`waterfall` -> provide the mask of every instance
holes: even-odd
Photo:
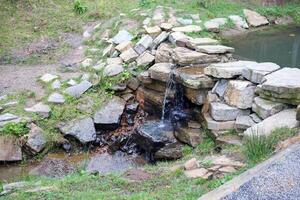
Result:
[[[174,93],[174,87],[176,82],[175,81],[173,70],[171,70],[171,72],[169,74],[168,81],[167,79],[166,85],[166,89],[163,102],[162,113],[161,120],[164,121],[166,117],[167,109],[168,100]]]

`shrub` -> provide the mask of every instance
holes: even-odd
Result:
[[[20,137],[27,134],[29,132],[29,128],[27,127],[27,123],[25,122],[20,122],[18,123],[9,123],[5,125],[4,126],[0,132],[0,136],[1,134],[4,135],[13,135],[19,137]]]
[[[80,14],[84,14],[87,10],[87,7],[85,5],[84,6],[80,0],[76,0],[74,3],[74,9],[73,7],[74,12],[77,12],[75,13],[82,15]]]

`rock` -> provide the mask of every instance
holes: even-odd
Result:
[[[16,123],[21,121],[22,119],[19,117],[15,115],[9,113],[5,113],[5,114],[0,115],[0,127],[2,127],[9,123]]]
[[[173,57],[172,59],[173,50],[169,44],[163,43],[158,47],[158,48],[155,55],[155,62],[158,63],[173,63]]]
[[[202,127],[201,124],[195,121],[189,121],[188,123],[188,127],[192,129],[200,129]]]
[[[148,89],[154,90],[158,92],[165,93],[166,89],[166,83],[161,81],[154,80],[152,79],[151,83],[144,83],[144,87]]]
[[[42,118],[48,118],[51,111],[50,107],[49,106],[44,104],[41,102],[29,108],[25,108],[24,110],[28,112],[31,112],[39,114]]]
[[[148,71],[144,71],[142,72],[137,76],[138,80],[144,84],[151,84],[152,83],[152,79],[151,79]]]
[[[188,41],[190,37],[186,35],[182,32],[174,32],[170,34],[168,40],[173,44],[177,44],[175,45],[180,46],[184,47]],[[184,44],[180,44],[179,40],[180,41],[185,41]]]
[[[245,166],[245,164],[231,157],[229,157],[225,155],[220,155],[222,156],[209,156],[203,159],[202,162],[205,163],[209,162],[216,166],[219,166],[224,167],[229,166],[237,168],[240,168]]]
[[[77,85],[77,82],[72,79],[71,79],[66,83],[71,86]]]
[[[121,43],[130,41],[134,38],[133,37],[129,32],[125,30],[122,30],[118,32],[119,33],[112,38],[114,39],[112,39],[115,44],[121,44]]]
[[[21,182],[16,182],[5,184],[4,183],[1,189],[3,189],[4,192],[8,193],[13,191],[16,190],[24,188],[28,185],[27,182],[23,181]]]
[[[84,144],[95,141],[96,139],[96,132],[92,118],[88,117],[89,118],[76,119],[72,121],[65,123],[59,126],[60,131],[66,136],[71,136],[75,138],[81,142],[83,144]]]
[[[200,46],[196,46],[194,47],[197,52],[205,53],[210,54],[219,54],[232,53],[234,52],[234,48],[221,45],[202,45]]]
[[[188,144],[193,147],[195,147],[200,144],[203,140],[203,135],[202,137],[201,131],[200,129],[196,129],[186,128],[180,127],[182,128],[178,128],[175,132],[175,137],[180,141],[184,143]]]
[[[133,61],[139,56],[135,51],[133,48],[131,48],[127,50],[122,53],[121,53],[120,57],[121,57],[123,61],[128,63]]]
[[[130,100],[134,99],[134,95],[129,93],[127,94],[125,94],[120,97],[126,101],[126,102]]]
[[[297,106],[297,111],[296,120],[299,121],[300,121],[300,105]]]
[[[172,71],[172,64],[170,63],[158,63],[150,67],[148,71],[150,76],[152,79],[161,81],[166,82],[169,80],[171,71]]]
[[[222,26],[223,26],[227,23],[227,19],[225,18],[216,18],[211,20],[210,20],[204,23],[205,28],[209,31],[214,32],[219,32],[221,27]]]
[[[145,52],[139,56],[136,60],[137,64],[137,66],[142,66],[146,67],[153,64],[155,59],[155,58],[152,54],[147,51]]]
[[[217,56],[213,55],[209,55],[207,54],[194,51],[191,50],[186,48],[180,47],[178,47],[174,49],[174,59],[179,65],[183,66],[187,65],[191,65],[207,63],[216,62],[220,61],[220,60]]]
[[[195,179],[196,178],[200,178],[206,180],[212,177],[213,174],[209,172],[209,171],[204,168],[200,168],[198,169],[191,170],[185,171],[184,172],[185,176],[189,178]]]
[[[294,68],[284,68],[270,74],[266,76],[265,77],[266,80],[262,85],[259,91],[258,92],[261,97],[267,99],[272,100],[278,102],[286,103],[296,105],[300,104],[300,69]]]
[[[176,81],[182,84],[186,87],[194,89],[211,88],[213,87],[215,83],[213,79],[209,77],[204,74],[204,69],[200,67],[184,67],[180,68],[177,68],[174,72],[176,79]]]
[[[135,102],[137,103],[132,103],[127,105],[125,110],[126,112],[126,113],[130,114],[134,114],[138,111],[139,103]]]
[[[108,65],[104,68],[103,73],[105,76],[109,76],[110,77],[118,75],[124,71],[124,67],[122,65],[116,64],[110,64],[112,65]]]
[[[183,157],[183,146],[181,144],[177,143],[173,143],[171,144],[167,144],[162,148],[155,152],[154,157],[155,160],[173,160],[178,159],[182,157]]]
[[[76,85],[69,87],[65,89],[65,93],[75,98],[78,98],[84,93],[91,87],[92,87],[92,83],[91,83],[88,81],[85,80],[80,83]]]
[[[233,129],[235,125],[235,121],[227,121],[221,122],[223,121],[217,121],[213,120],[208,113],[205,113],[204,116],[204,122],[206,126],[206,128],[212,130],[216,131],[225,130]]]
[[[195,50],[197,46],[208,45],[217,45],[219,42],[216,40],[209,38],[189,38],[186,44],[187,47],[191,49]]]
[[[201,89],[202,90],[197,89],[185,88],[185,95],[187,98],[188,99],[193,103],[199,105],[203,105],[205,103],[207,94],[207,90]]]
[[[126,41],[121,43],[115,47],[116,50],[122,53],[127,50],[131,48],[133,48],[132,42],[130,41]]]
[[[59,80],[56,80],[52,83],[51,87],[52,85],[52,89],[57,90],[55,89],[60,89],[61,85],[61,82]]]
[[[191,170],[199,168],[199,165],[196,158],[193,158],[189,160],[184,163],[184,169],[187,170]]]
[[[119,57],[115,57],[117,58],[108,58],[106,62],[107,62],[108,65],[122,65],[123,62],[121,58]]]
[[[105,48],[102,53],[102,56],[105,57],[110,57],[113,53],[115,49],[114,50],[114,46],[115,45],[111,44]]]
[[[169,37],[169,33],[168,33],[164,31],[160,33],[153,41],[152,45],[150,47],[151,49],[155,49],[163,42]]]
[[[151,36],[147,35],[146,35],[142,37],[135,46],[134,49],[139,55],[140,55],[146,51],[146,50],[152,46],[153,40]]]
[[[299,126],[299,122],[296,119],[296,110],[294,109],[288,109],[280,112],[267,118],[261,122],[249,128],[243,133],[245,136],[262,135],[268,136],[269,135],[277,128],[284,128],[282,127],[293,128]]]
[[[222,144],[229,145],[233,145],[242,146],[242,141],[240,137],[236,135],[223,135],[216,138],[216,143],[220,145],[224,145]]]
[[[63,104],[65,101],[64,97],[60,94],[58,93],[55,93],[51,94],[48,98],[48,102],[51,103],[59,104]]]
[[[188,25],[186,26],[180,27],[176,27],[172,28],[172,31],[176,32],[191,33],[200,32],[202,30],[200,26],[196,25]]]
[[[193,24],[193,20],[191,19],[177,18],[177,20],[180,24],[185,25],[189,25]]]
[[[235,129],[238,130],[245,130],[249,128],[250,127],[251,127],[256,124],[250,116],[239,116],[236,118]]]
[[[205,68],[204,71],[205,74],[208,75],[218,78],[224,78],[228,79],[229,78],[233,78],[242,75],[243,70],[248,68],[249,65],[253,65],[257,63],[256,62],[246,61],[234,61],[236,62],[220,63],[212,64],[208,67]]]
[[[164,31],[170,31],[173,27],[174,26],[170,23],[162,23],[160,26],[160,28]]]
[[[36,155],[36,154],[41,152],[46,146],[46,144],[47,142],[42,129],[32,123],[29,127],[30,128],[30,132],[24,137],[27,138],[25,144],[23,145],[31,154]]]
[[[18,105],[18,101],[10,101],[2,105],[4,108],[14,107],[14,106]]]
[[[243,11],[247,21],[248,22],[250,26],[257,27],[269,24],[269,23],[266,17],[262,16],[259,14],[257,12],[246,9],[243,10],[245,11]]]
[[[231,166],[226,166],[228,167],[223,167],[218,170],[219,172],[226,173],[232,173],[236,172],[236,169],[235,168]]]
[[[218,95],[219,97],[223,98],[227,88],[228,84],[228,80],[224,79],[222,79],[217,82],[212,90],[212,93],[214,93]]]
[[[274,63],[270,63],[270,62],[268,63],[260,63],[252,64],[248,66],[242,70],[242,76],[248,80],[254,83],[260,84],[264,82],[265,80],[265,76],[281,68],[280,67],[280,66]]]
[[[235,119],[239,116],[250,115],[250,110],[242,110],[235,107],[230,106],[226,104],[217,102],[214,102],[210,103],[210,113],[213,119],[217,121],[230,121],[237,120]]]
[[[102,105],[100,109],[98,109],[94,116],[94,122],[97,128],[102,129],[114,129],[118,128],[119,124],[120,124],[121,116],[123,113],[126,103],[123,99],[120,98],[115,96]]]
[[[0,161],[4,162],[9,161],[21,161],[22,159],[22,153],[21,148],[18,144],[17,140],[18,139],[13,136],[8,137],[6,136],[0,136]]]
[[[248,29],[249,27],[247,23],[243,18],[238,15],[231,15],[227,17],[234,23],[237,28],[241,28]]]
[[[151,22],[151,18],[147,17],[143,22],[144,27],[145,26],[148,26]]]
[[[147,122],[141,125],[136,129],[134,138],[135,138],[136,143],[143,149],[147,152],[155,152],[164,147],[168,144],[172,144],[177,142],[176,138],[174,137],[172,128],[169,124],[164,124],[160,121],[147,121]]]
[[[133,77],[133,78],[130,79],[127,85],[130,89],[135,90],[133,91],[137,90],[138,86],[139,88],[140,83],[138,79]]]
[[[145,27],[146,33],[148,34],[153,38],[157,37],[162,31],[160,27],[159,26],[155,26],[153,27]]]
[[[86,58],[85,60],[81,62],[81,66],[84,68],[90,67],[93,63],[93,60],[90,58]]]
[[[50,74],[44,74],[40,79],[42,82],[47,83],[48,83],[58,78],[58,76]]]
[[[262,120],[256,113],[252,113],[250,116],[255,123],[258,123],[262,121]]]
[[[161,110],[163,105],[164,97],[164,93],[161,93],[153,90],[147,89],[143,87],[140,87],[137,91],[137,99],[143,109],[147,112],[154,114],[161,114]]]
[[[92,76],[88,73],[84,73],[81,77],[82,82],[83,80],[87,80],[87,82],[90,78]]]
[[[260,118],[265,119],[281,111],[287,107],[285,104],[271,101],[263,99],[259,97],[255,97],[257,98],[254,98],[254,102],[252,106],[252,109]]]
[[[277,25],[288,25],[294,23],[294,21],[292,17],[286,15],[286,16],[277,17],[274,23]]]
[[[251,108],[255,93],[255,90],[256,86],[254,86],[251,82],[247,81],[237,80],[233,80],[229,81],[227,89],[224,95],[225,102],[230,105],[233,106],[235,106],[241,109],[244,109]]]

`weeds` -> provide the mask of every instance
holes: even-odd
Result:
[[[74,9],[73,7],[74,12],[80,15],[85,14],[83,13],[87,12],[87,6],[83,5],[83,4],[80,0],[76,0],[74,3]]]
[[[4,135],[13,135],[19,137],[20,137],[27,134],[29,132],[29,128],[27,127],[27,123],[25,122],[20,122],[18,123],[9,123],[5,125],[4,126],[0,131],[0,136],[1,134]]]

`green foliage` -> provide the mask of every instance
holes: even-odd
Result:
[[[262,134],[257,133],[253,133],[249,136],[245,137],[244,142],[244,152],[249,161],[253,163],[257,163],[262,161],[269,157],[273,152],[276,146],[279,142],[288,138],[289,137],[294,136],[296,132],[294,129],[284,128],[278,128],[280,129],[276,129],[268,136],[266,136]]]
[[[85,13],[86,11],[87,13],[87,6],[83,5],[83,3],[79,0],[75,0],[74,5],[74,9],[73,7],[74,12],[75,12],[80,15]]]
[[[0,136],[1,134],[4,135],[13,135],[19,137],[20,137],[27,134],[29,132],[29,128],[27,127],[27,123],[23,122],[18,122],[20,123],[9,123],[5,125],[4,126],[0,131]]]
[[[226,175],[222,178],[216,179],[210,181],[207,185],[208,189],[212,190],[217,188],[224,184],[225,183],[233,178],[233,176],[231,175]]]

